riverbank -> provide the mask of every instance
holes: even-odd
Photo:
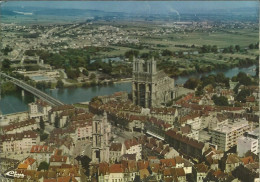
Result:
[[[132,82],[132,78],[124,78],[126,79],[121,79],[117,81],[113,82],[116,84],[117,83],[123,83]]]
[[[44,91],[48,94],[57,99],[67,104],[72,104],[77,103],[86,102],[90,101],[93,97],[97,96],[108,95],[112,94],[116,92],[123,91],[130,93],[132,89],[131,78],[119,80],[110,85],[102,85],[98,86],[98,85],[87,87],[73,87],[58,89],[45,89]],[[15,93],[11,93],[3,96],[0,102],[0,108],[3,114],[5,114],[24,111],[28,110],[28,103],[33,102],[34,98],[30,93],[25,92],[24,98],[20,92]],[[224,71],[220,71],[220,70],[202,74],[194,74],[186,76],[180,76],[175,79],[175,84],[183,84],[191,77],[199,78],[203,75],[216,74],[219,72],[224,72],[225,76],[230,78],[236,75],[241,71],[254,76],[255,74],[256,65],[245,68],[234,68]]]

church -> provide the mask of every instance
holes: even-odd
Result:
[[[137,105],[139,105],[145,108],[158,107],[165,104],[173,99],[174,99],[175,94],[174,93],[174,79],[171,78],[166,75],[162,70],[158,71],[157,70],[156,62],[153,57],[151,60],[134,59],[136,58],[134,56],[133,61],[133,72],[132,91],[132,95],[133,103]]]

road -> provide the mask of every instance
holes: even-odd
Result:
[[[112,127],[112,131],[114,132],[113,137],[114,135],[114,140],[112,141],[116,142],[123,143],[125,140],[130,139],[134,137],[138,137],[142,135],[142,133],[138,132],[133,132],[125,131],[116,127]]]

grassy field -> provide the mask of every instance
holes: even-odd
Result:
[[[190,46],[194,44],[195,46],[210,45],[216,45],[220,48],[229,47],[227,46],[234,45],[239,45],[242,47],[247,47],[249,44],[257,42],[258,32],[256,31],[253,32],[248,32],[251,34],[242,34],[244,35],[239,34],[222,32],[207,33],[201,32],[196,32],[183,34],[179,33],[174,34],[165,36],[160,38],[167,40],[167,41],[154,40],[154,39],[143,40],[144,42],[153,44],[174,45],[188,45]]]
[[[258,30],[244,29],[239,30],[227,29],[223,30],[221,29],[214,32],[206,32],[198,31],[182,33],[178,32],[165,35],[156,35],[136,36],[133,37],[140,39],[140,44],[147,46],[147,45],[151,48],[155,50],[162,50],[167,49],[171,51],[192,51],[197,49],[189,48],[177,47],[174,45],[185,45],[190,46],[194,45],[200,47],[203,45],[215,45],[219,48],[223,48],[231,46],[239,45],[242,49],[248,47],[249,44],[257,42],[259,33]],[[112,56],[124,55],[125,52],[131,49],[126,47],[116,46],[110,46],[117,49],[109,52],[104,53],[103,55]],[[235,54],[228,54],[222,56],[227,57],[253,58],[258,54],[257,50],[249,50],[247,54],[241,54],[243,53]],[[134,27],[128,26],[122,29],[128,31],[145,30],[146,27],[140,27],[132,26]],[[149,52],[149,49],[138,49],[141,53],[145,52]],[[153,26],[146,28],[148,32]],[[208,57],[213,57],[212,55]]]

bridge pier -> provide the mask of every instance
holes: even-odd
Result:
[[[23,90],[21,92],[23,98],[25,95],[25,91]]]

